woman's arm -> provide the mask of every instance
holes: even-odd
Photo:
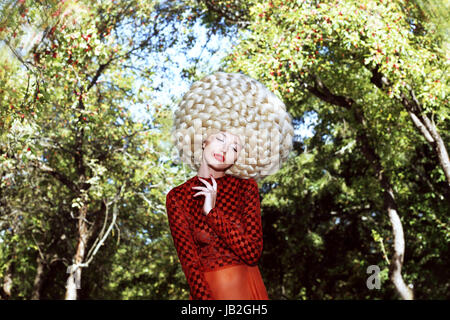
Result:
[[[244,261],[250,265],[256,264],[261,256],[263,244],[259,193],[258,186],[255,180],[251,178],[244,180],[246,189],[242,198],[243,202],[241,205],[241,221],[234,222],[228,221],[223,213],[223,209],[215,207],[210,211],[206,217],[207,222],[220,238],[224,240],[229,247]],[[242,226],[239,226],[239,222],[241,222]]]
[[[208,300],[212,299],[212,293],[201,269],[201,265],[190,229],[184,213],[178,204],[179,199],[173,189],[166,195],[166,206],[169,224],[175,247],[185,276],[189,285],[192,299]]]

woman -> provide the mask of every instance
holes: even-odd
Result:
[[[286,112],[284,104],[264,86],[256,80],[241,74],[217,73],[196,82],[184,97],[176,114],[173,136],[182,160],[199,173],[167,194],[166,205],[170,229],[181,265],[190,288],[190,299],[243,300],[262,300],[269,298],[257,265],[263,248],[260,204],[258,186],[255,179],[274,173],[285,160],[292,147],[293,128],[290,115]]]

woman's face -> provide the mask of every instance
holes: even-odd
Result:
[[[225,131],[210,135],[207,139],[203,144],[203,156],[206,161],[209,165],[219,169],[225,170],[232,166],[236,161],[243,147],[239,137],[226,131]]]

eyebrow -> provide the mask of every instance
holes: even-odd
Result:
[[[242,145],[240,144],[236,141],[234,143],[242,148]],[[225,137],[223,138],[226,138],[226,135],[222,132],[218,133],[221,134]]]

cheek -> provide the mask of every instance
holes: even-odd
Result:
[[[213,147],[213,143],[212,142],[208,142],[208,140],[205,144],[205,150],[208,149],[208,150],[212,148],[210,147]]]
[[[217,141],[212,140],[212,142],[211,140],[208,144],[208,147],[212,149],[215,148],[217,148]]]

